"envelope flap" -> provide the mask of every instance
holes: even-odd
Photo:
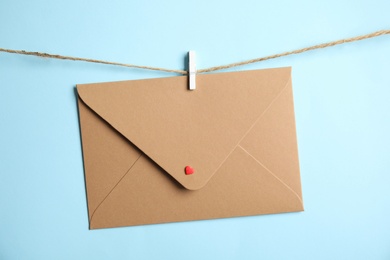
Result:
[[[77,86],[78,93],[82,101],[143,152],[151,159],[187,189],[196,190],[205,186],[212,176],[221,166],[259,118],[277,97],[290,80],[291,68],[279,68],[275,69],[197,75],[197,89],[193,91],[188,91],[188,80],[186,76],[89,84],[82,84]],[[191,166],[195,172],[189,176],[185,174],[185,166]]]

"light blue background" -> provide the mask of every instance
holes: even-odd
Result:
[[[88,225],[82,158],[74,86],[79,83],[173,76],[164,73],[77,62],[55,60],[0,53],[0,259],[248,259],[390,259],[390,35],[233,69],[243,70],[285,66],[293,66],[293,83],[305,212],[297,213],[120,228],[90,231]],[[178,69],[183,69],[186,52],[191,49],[197,51],[198,68],[203,68],[267,55],[382,29],[390,29],[390,2],[386,0],[354,1],[312,1],[308,0],[288,1],[198,1],[132,1],[120,0],[100,1],[0,0],[0,47],[38,51]]]

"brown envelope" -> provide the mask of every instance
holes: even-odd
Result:
[[[197,90],[188,91],[188,80],[186,76],[78,85],[79,107],[90,229],[219,218],[299,211],[303,211],[296,136],[291,79],[291,67],[261,70],[197,75]],[[193,167],[194,173],[189,175],[185,173],[185,166]]]

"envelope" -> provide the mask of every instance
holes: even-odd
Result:
[[[77,85],[77,91],[90,229],[210,219],[303,211],[291,77],[291,68],[276,68],[271,69],[197,75],[197,89],[189,92],[187,76]]]

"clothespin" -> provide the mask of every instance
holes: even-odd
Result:
[[[195,55],[195,51],[190,51],[188,52],[189,64],[189,90],[195,90],[196,88],[196,68]]]

